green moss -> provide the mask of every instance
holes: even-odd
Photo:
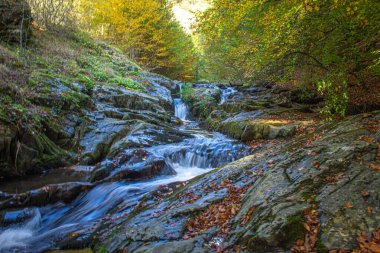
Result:
[[[127,73],[125,74],[132,76],[142,76],[142,74],[138,71],[127,71]]]
[[[87,90],[92,90],[95,85],[95,83],[92,79],[87,76],[83,75],[79,75],[78,77],[71,79],[73,82],[76,82],[85,86]]]
[[[192,84],[190,83],[186,83],[182,85],[181,96],[186,103],[190,103],[193,102],[193,98],[195,95],[195,91]]]
[[[139,91],[142,92],[146,91],[145,87],[141,84],[129,78],[117,77],[112,79],[111,78],[110,82],[113,83],[123,86],[126,88],[133,90]]]
[[[297,212],[297,213],[287,218],[287,225],[282,229],[285,233],[285,238],[284,243],[283,241],[284,246],[289,246],[294,245],[294,243],[298,240],[303,240],[307,231],[304,227],[304,220],[302,212]]]
[[[95,252],[98,253],[108,253],[108,251],[104,245],[99,245],[95,247]]]
[[[101,71],[97,71],[93,73],[93,75],[95,79],[96,80],[102,82],[106,82],[111,78],[109,74],[105,72]]]

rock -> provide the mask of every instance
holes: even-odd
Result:
[[[222,122],[219,127],[220,131],[228,135],[243,141],[248,141],[260,139],[266,139],[287,138],[293,136],[301,123],[289,123],[277,120],[269,120],[259,119],[249,120],[250,117],[254,118],[261,113],[256,113],[250,114],[244,113],[228,119]]]
[[[80,145],[84,148],[82,152],[81,164],[86,165],[92,165],[102,160],[108,153],[113,143],[118,141],[125,136],[126,136],[134,123],[133,121],[115,120],[116,119],[107,118],[105,119],[96,121],[89,129],[87,134],[81,139]]]
[[[353,249],[357,247],[355,238],[359,232],[369,233],[380,226],[380,207],[378,201],[380,194],[380,172],[370,168],[370,164],[376,163],[379,149],[377,143],[370,140],[378,140],[380,131],[370,131],[362,125],[370,125],[380,119],[380,112],[376,112],[376,116],[369,120],[360,116],[352,117],[337,123],[322,123],[314,126],[312,133],[319,137],[310,142],[309,135],[286,141],[281,144],[269,145],[256,150],[254,154],[195,179],[184,186],[180,185],[171,195],[156,202],[147,197],[145,207],[137,210],[133,215],[119,223],[117,232],[110,232],[99,242],[110,252],[116,252],[121,248],[129,252],[157,252],[161,250],[171,252],[208,252],[209,248],[204,241],[219,235],[219,227],[215,226],[190,239],[183,239],[187,230],[186,225],[188,221],[206,210],[211,204],[222,202],[228,192],[226,185],[223,189],[222,182],[228,182],[228,186],[248,187],[241,200],[242,205],[237,214],[228,222],[231,226],[225,240],[228,245],[247,246],[246,252],[289,252],[299,239],[304,239],[306,233],[304,211],[316,204],[320,226],[317,250],[321,252],[339,248]],[[193,201],[194,194],[199,197]]]
[[[159,175],[175,175],[176,171],[168,164],[166,162],[162,157],[158,157],[151,153],[145,150],[141,149],[129,149],[113,157],[113,163],[108,162],[104,163],[100,168],[95,170],[92,175],[91,181],[98,181],[104,179],[108,181],[133,180],[140,180],[152,178]]]
[[[71,154],[60,148],[49,139],[46,135],[27,129],[21,128],[17,130],[13,127],[5,124],[0,124],[0,164],[3,164],[0,168],[0,177],[13,177],[23,175],[27,173],[38,172],[42,170],[46,166],[60,166],[67,165],[71,160]]]
[[[147,79],[152,83],[155,83],[165,88],[171,92],[173,93],[177,93],[179,90],[179,82],[175,81],[163,76],[157,74],[149,73],[145,72],[144,74]]]
[[[182,141],[185,138],[191,137],[191,135],[177,130],[173,128],[169,127],[163,127],[151,124],[146,123],[141,121],[136,121],[136,124],[132,127],[130,132],[121,139],[113,144],[108,155],[108,159],[114,157],[120,152],[126,149],[130,149],[142,147],[149,147],[166,143],[173,143]]]
[[[10,211],[4,213],[1,220],[1,225],[4,226],[8,226],[14,224],[23,222],[32,218],[35,216],[35,209],[24,209],[20,210]]]
[[[120,108],[125,108],[135,110],[148,110],[154,112],[162,112],[165,110],[160,106],[160,102],[159,98],[148,95],[148,94],[132,91],[124,88],[112,86],[97,86],[94,90],[94,97],[101,102],[103,102],[111,104],[115,107]]]
[[[379,207],[375,200],[380,194],[377,185],[380,179],[376,173],[368,168],[368,164],[376,159],[377,148],[375,144],[359,140],[359,136],[371,134],[362,129],[360,125],[354,123],[356,119],[352,118],[325,132],[322,138],[312,144],[306,149],[300,149],[291,153],[285,153],[278,158],[280,162],[271,169],[265,172],[261,178],[257,180],[246,195],[242,209],[239,214],[234,220],[234,224],[239,224],[244,218],[250,208],[256,207],[249,222],[244,228],[237,225],[234,240],[241,238],[239,240],[258,252],[267,252],[277,248],[290,249],[297,239],[303,239],[306,231],[303,227],[303,211],[311,206],[307,201],[311,196],[315,196],[321,223],[319,249],[352,248],[356,247],[355,240],[357,233],[361,231],[372,231],[380,225],[380,216],[376,215],[376,211],[368,215],[368,206],[377,211]],[[364,199],[361,194],[363,190],[371,192],[369,199]],[[347,203],[352,203],[352,208],[345,207]],[[316,167],[314,161],[318,161],[318,167]],[[359,162],[355,157],[361,157]]]
[[[0,40],[7,42],[15,42],[22,43],[23,47],[26,44],[31,35],[31,31],[30,27],[32,19],[31,14],[31,10],[29,5],[26,1],[22,0],[0,0]]]
[[[2,197],[0,203],[0,209],[17,208],[27,207],[32,206],[43,206],[49,204],[55,203],[59,201],[69,202],[76,198],[80,194],[90,189],[93,185],[89,183],[75,182],[68,183],[49,185],[45,186],[45,187],[20,194],[12,194]]]

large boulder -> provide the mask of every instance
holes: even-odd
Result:
[[[30,26],[31,22],[31,11],[30,7],[26,1],[22,0],[0,0],[0,40],[8,42],[17,42],[26,43],[29,36],[31,32]]]
[[[70,162],[71,154],[68,152],[62,149],[52,142],[45,134],[29,129],[22,128],[18,129],[12,126],[0,123],[0,176],[5,178],[24,175],[35,171],[39,171],[46,167],[65,165]]]
[[[260,112],[250,112],[248,113],[242,113],[235,116],[227,119],[220,123],[219,130],[224,133],[237,139],[244,141],[250,141],[260,139],[268,139],[287,138],[293,136],[296,132],[298,128],[302,123],[300,122],[289,122],[285,120],[274,120],[260,119]]]

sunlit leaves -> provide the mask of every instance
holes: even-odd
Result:
[[[223,79],[235,82],[248,82],[254,80],[266,80],[280,82],[291,83],[296,86],[311,87],[317,87],[322,81],[331,82],[332,89],[340,92],[345,90],[343,83],[351,86],[369,87],[366,80],[380,80],[379,47],[380,30],[377,26],[380,22],[380,2],[373,0],[305,0],[276,1],[272,0],[262,1],[240,1],[214,0],[212,7],[198,17],[197,31],[202,40],[208,71],[214,79]],[[337,111],[339,115],[345,110],[339,107],[347,102],[347,94],[338,94],[338,96],[328,96],[329,103],[337,103],[338,110],[330,109],[336,105],[329,104],[325,111]]]
[[[175,78],[186,77],[191,80],[194,76],[194,70],[195,58],[193,54],[193,47],[191,39],[183,30],[179,23],[174,20],[169,2],[165,0],[125,0],[112,0],[108,1],[96,0],[80,0],[81,23],[83,27],[93,34],[103,39],[107,39],[123,49],[131,59],[136,61],[147,70],[155,71]]]

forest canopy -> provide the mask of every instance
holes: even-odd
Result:
[[[79,28],[89,33],[94,37],[111,42],[123,50],[131,60],[135,61],[147,70],[157,72],[161,74],[175,78],[186,80],[193,80],[195,73],[195,60],[192,41],[189,35],[185,33],[178,21],[174,19],[171,3],[166,0],[111,0],[107,1],[101,0],[60,0],[56,1],[42,0],[29,0],[35,19],[40,26],[45,29],[51,29],[58,25],[73,28]]]
[[[251,80],[264,80],[289,84],[296,87],[316,89],[332,103],[326,107],[328,112],[337,112],[344,115],[345,105],[348,101],[347,88],[356,86],[367,90],[379,84],[380,66],[380,2],[375,0],[357,0],[353,1],[323,0],[256,1],[246,0],[239,1],[221,0],[214,0],[211,8],[198,15],[196,30],[201,42],[204,53],[205,69],[204,75],[216,80],[221,79],[243,83]]]
[[[368,89],[379,90],[380,70],[380,2],[375,0],[318,0],[291,0],[287,1],[261,0],[218,0],[208,1],[207,9],[196,13],[196,18],[193,22],[192,33],[188,34],[176,19],[173,13],[173,6],[184,5],[195,6],[206,1],[179,0],[175,1],[161,0],[60,0],[55,2],[46,0],[29,0],[39,24],[47,28],[52,24],[68,24],[77,26],[98,38],[110,41],[122,49],[130,59],[135,61],[144,68],[173,78],[190,81],[201,80],[239,84],[251,84],[261,81],[290,86],[301,90],[306,97],[319,95],[326,99],[326,113],[345,115],[347,103],[366,104],[375,104],[379,102],[378,92],[372,93]]]

